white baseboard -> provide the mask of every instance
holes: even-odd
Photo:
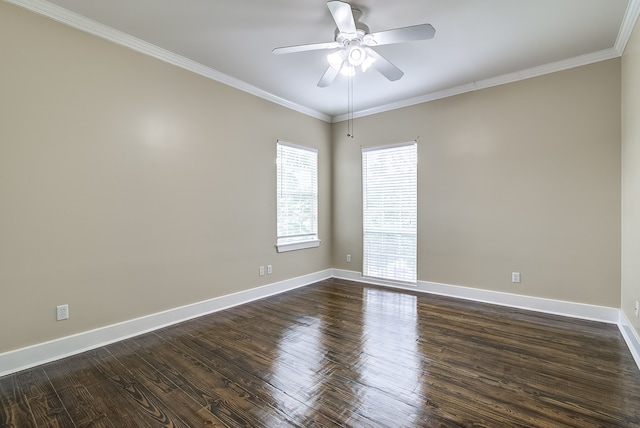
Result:
[[[637,332],[633,327],[623,311],[621,309],[620,315],[618,326],[625,341],[635,361],[640,369],[640,337]]]
[[[628,320],[619,309],[505,293],[459,286],[420,281],[414,286],[362,277],[359,272],[335,269],[329,269],[299,277],[243,291],[180,307],[96,329],[0,354],[0,376],[6,375],[73,355],[204,315],[298,288],[333,277],[343,279],[476,301],[608,323],[617,324],[636,362],[640,369],[640,339]]]
[[[207,300],[92,330],[0,354],[0,376],[6,375],[112,343],[204,315],[284,292],[330,278],[332,274],[332,269],[326,270],[283,281]]]
[[[380,280],[364,277],[358,272],[334,269],[333,276],[338,278],[428,293],[493,304],[576,318],[591,320],[615,324],[619,323],[619,309],[615,308],[584,304],[536,297],[479,289],[474,288],[423,281],[418,281],[417,286]]]

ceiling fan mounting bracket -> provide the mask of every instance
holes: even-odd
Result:
[[[355,34],[353,33],[348,33],[338,32],[335,39],[336,42],[342,45],[342,47],[348,47],[355,42],[355,43],[360,44],[369,44],[364,41],[368,39],[373,41],[373,37],[366,37],[370,34],[366,34],[364,30],[358,29]]]

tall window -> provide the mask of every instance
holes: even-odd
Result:
[[[289,251],[318,246],[318,217],[317,150],[278,141],[277,146],[277,252]]]
[[[408,144],[375,148],[363,149],[362,156],[363,190],[363,250],[364,254],[363,275],[383,279],[413,283],[417,282],[417,144],[413,142]]]

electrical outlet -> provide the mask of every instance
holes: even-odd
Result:
[[[349,253],[346,257],[346,260],[349,264],[351,261],[351,256]]]
[[[635,316],[638,317],[640,316],[640,302],[638,301],[636,301],[635,304]]]
[[[60,305],[56,307],[56,318],[58,321],[63,320],[65,320],[69,318],[69,308],[67,304],[63,305]]]
[[[259,276],[264,276],[265,274],[265,270],[264,266],[260,266],[259,269]]]
[[[518,272],[512,272],[512,283],[520,283],[520,273]]]
[[[270,265],[267,265],[267,274],[272,274],[273,272],[272,265],[268,264]]]

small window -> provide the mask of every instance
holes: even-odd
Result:
[[[278,252],[282,252],[314,247],[318,247],[320,242],[318,238],[318,200],[317,167],[318,150],[278,141],[277,146],[277,248]]]

